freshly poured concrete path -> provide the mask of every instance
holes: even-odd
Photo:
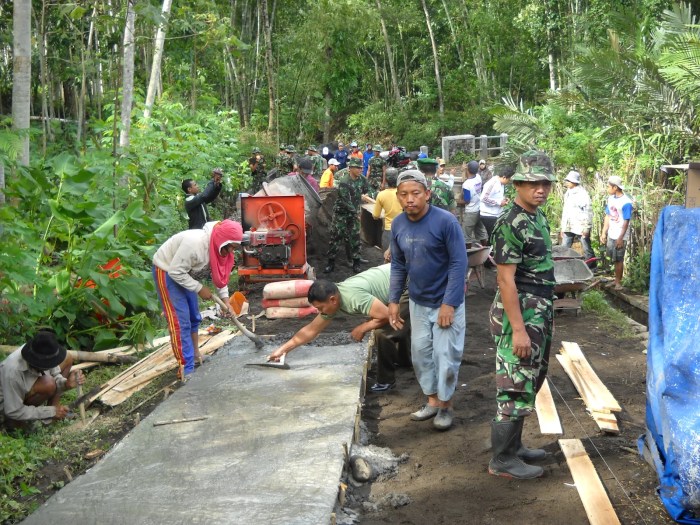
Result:
[[[335,503],[344,459],[343,443],[351,444],[366,354],[365,345],[357,344],[329,347],[300,347],[288,356],[289,370],[242,366],[248,362],[262,361],[268,347],[256,354],[252,343],[242,337],[237,337],[195,373],[194,377],[139,424],[95,466],[59,491],[23,523],[30,524],[244,524],[328,524]],[[153,422],[207,416],[207,420],[153,427]]]

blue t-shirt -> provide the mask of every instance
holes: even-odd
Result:
[[[390,302],[398,303],[408,277],[408,287],[409,297],[417,304],[431,308],[439,308],[443,303],[456,308],[463,303],[465,280],[467,269],[467,257],[465,243],[461,227],[453,214],[431,205],[428,211],[419,221],[411,221],[404,212],[392,220]]]
[[[363,152],[363,175],[366,176],[367,174],[368,169],[369,161],[374,155],[372,150],[368,151]]]
[[[344,149],[345,150],[337,150],[334,155],[334,157],[339,163],[339,170],[341,169],[345,169],[347,166],[347,159],[349,154],[348,151]]]

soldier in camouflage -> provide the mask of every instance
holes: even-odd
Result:
[[[330,229],[330,240],[328,252],[328,264],[322,272],[331,273],[335,266],[335,258],[341,243],[347,243],[353,258],[352,268],[354,273],[360,273],[360,207],[369,190],[367,179],[361,175],[362,169],[362,159],[349,158],[347,168],[336,173],[334,186],[338,188],[338,193],[335,201],[333,219]]]
[[[282,168],[286,160],[285,160],[287,156],[286,152],[286,148],[284,144],[280,144],[279,151],[278,155],[276,156],[275,163],[275,168],[277,168],[277,170],[282,171]]]
[[[285,147],[286,157],[282,160],[281,169],[283,174],[286,175],[294,171],[297,160],[296,157],[296,150],[295,146],[290,144]]]
[[[372,199],[375,199],[380,190],[385,188],[386,184],[386,175],[387,165],[385,160],[380,157],[381,146],[377,144],[372,147],[373,152],[373,156],[368,163],[368,172],[367,177],[370,188],[369,195]]]
[[[456,207],[456,203],[454,194],[449,186],[437,177],[438,163],[437,159],[425,158],[421,158],[417,160],[418,168],[426,177],[430,185],[431,196],[430,199],[430,205],[455,213]]]
[[[255,194],[262,188],[262,184],[267,174],[266,169],[266,162],[264,157],[258,147],[253,147],[252,154],[248,161],[251,172],[252,180],[251,189],[251,193]]]
[[[491,331],[497,347],[496,377],[497,389],[497,416],[492,422],[492,458],[489,464],[489,472],[494,475],[520,479],[529,479],[541,476],[544,469],[524,462],[543,459],[546,455],[545,450],[524,448],[521,439],[524,420],[534,409],[536,395],[543,383],[547,373],[553,326],[553,308],[554,268],[549,225],[544,214],[539,208],[545,203],[555,179],[550,159],[543,152],[529,151],[521,156],[517,171],[512,179],[517,195],[514,202],[506,207],[496,222],[491,239],[494,250],[493,256],[498,268],[498,289],[490,311]]]
[[[323,170],[323,159],[319,153],[317,147],[313,144],[308,147],[309,158],[313,164],[313,170],[312,174],[315,179],[320,180]]]

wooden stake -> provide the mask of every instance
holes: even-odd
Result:
[[[194,422],[208,419],[210,416],[201,416],[199,417],[191,418],[177,419],[166,421],[153,422],[153,426],[161,426],[175,424],[185,423],[190,422]]]

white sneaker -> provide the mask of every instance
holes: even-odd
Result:
[[[433,425],[435,429],[444,431],[449,429],[452,425],[453,419],[453,412],[451,408],[444,409],[439,409],[439,410],[433,422]]]
[[[410,418],[415,421],[424,421],[432,418],[436,416],[440,409],[436,407],[427,404],[422,406],[419,410],[411,414]]]

